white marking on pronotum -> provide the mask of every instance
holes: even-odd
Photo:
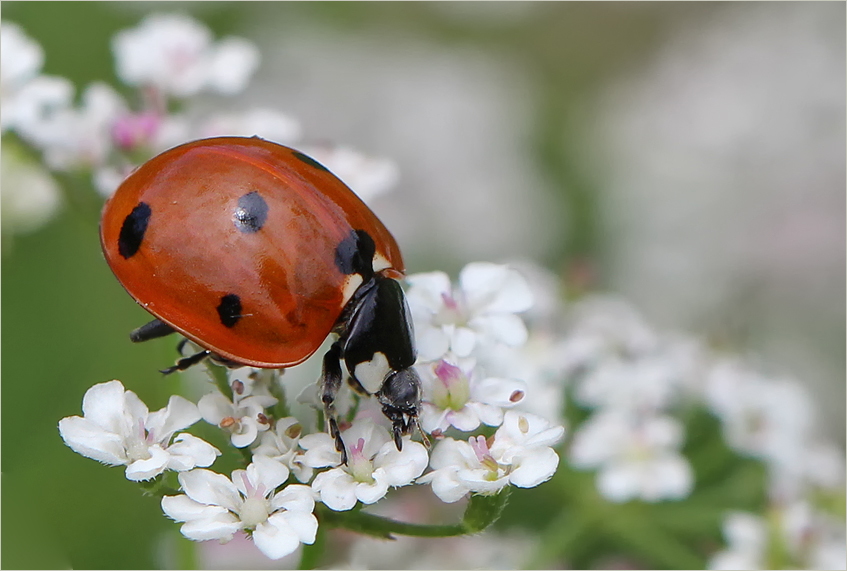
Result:
[[[357,273],[346,276],[342,289],[342,309],[352,297],[355,292],[363,283],[363,276]]]
[[[383,382],[390,369],[389,364],[384,353],[378,351],[370,361],[357,364],[354,371],[355,377],[369,394],[376,394],[382,387]]]
[[[374,255],[372,263],[373,265],[374,272],[378,272],[385,269],[391,267],[391,265],[387,258],[378,252],[377,251]]]

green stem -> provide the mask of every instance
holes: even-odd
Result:
[[[463,524],[445,525],[429,525],[400,522],[384,517],[375,515],[360,511],[336,512],[320,505],[316,510],[321,525],[331,528],[346,529],[364,534],[387,539],[393,539],[393,534],[421,537],[446,537],[463,535],[469,532]]]
[[[470,498],[461,522],[457,524],[438,525],[415,524],[402,522],[356,510],[336,512],[320,504],[316,509],[316,514],[321,524],[331,528],[339,528],[386,539],[392,539],[394,534],[419,537],[448,537],[478,533],[482,531],[499,519],[510,495],[510,488],[507,487],[497,494],[488,496],[475,495]]]

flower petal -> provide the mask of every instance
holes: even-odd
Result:
[[[420,361],[431,361],[439,359],[446,354],[450,347],[450,338],[444,330],[440,327],[431,327],[424,319],[419,319],[415,325],[415,339]]]
[[[356,488],[357,482],[341,468],[335,468],[325,472],[319,473],[315,478],[312,484],[312,488],[320,494],[321,502],[331,509],[338,511],[345,511],[353,508],[357,504]]]
[[[431,472],[418,479],[418,483],[423,483],[431,482],[433,491],[437,497],[446,503],[453,503],[463,498],[469,491],[468,487],[458,477],[458,470],[454,467],[449,467]]]
[[[503,420],[503,410],[498,406],[488,404],[469,402],[466,407],[474,410],[475,414],[481,422],[489,426],[499,426]]]
[[[419,273],[407,276],[406,280],[410,287],[406,295],[409,305],[413,312],[421,310],[434,314],[438,313],[443,305],[443,294],[449,295],[451,291],[450,279],[445,272],[436,271],[436,272]]]
[[[303,463],[307,466],[314,468],[320,468],[330,466],[337,466],[341,460],[341,455],[335,448],[335,444],[334,439],[324,432],[305,435],[300,440],[300,446],[306,450],[303,459]]]
[[[168,463],[168,468],[177,471],[185,471],[197,467],[207,467],[211,465],[217,457],[221,455],[220,451],[210,444],[199,438],[188,433],[182,433],[177,435],[172,445],[167,450],[170,455],[170,459]]]
[[[167,516],[176,521],[181,522],[204,518],[212,518],[228,511],[220,506],[211,506],[199,503],[192,500],[183,494],[174,496],[163,496],[161,503],[162,509]]]
[[[301,511],[287,511],[281,513],[273,514],[269,519],[277,520],[281,517],[285,519],[291,527],[297,534],[301,542],[307,544],[313,544],[315,540],[318,527],[318,522],[315,516],[311,512]]]
[[[500,407],[509,407],[513,406],[522,400],[527,390],[527,385],[525,381],[517,379],[513,379],[492,377],[488,377],[471,383],[471,400]]]
[[[365,504],[372,504],[378,501],[386,495],[390,486],[386,481],[384,470],[378,469],[373,472],[373,482],[369,483],[359,482],[355,487],[355,491],[357,499]]]
[[[180,529],[181,533],[188,538],[197,541],[202,541],[214,539],[218,539],[222,541],[227,541],[231,540],[235,533],[242,529],[243,525],[234,514],[227,511],[218,514],[212,517],[192,520],[185,523]]]
[[[168,452],[164,450],[158,445],[148,446],[147,451],[151,456],[146,459],[141,459],[131,462],[126,469],[126,476],[129,480],[136,481],[148,480],[160,474],[166,469],[170,456]]]
[[[473,406],[468,406],[477,403],[468,403],[459,411],[448,410],[445,419],[449,424],[461,431],[468,432],[476,429],[480,424],[480,419],[477,413],[478,408]]]
[[[258,423],[254,417],[243,416],[239,421],[240,430],[231,434],[231,443],[237,448],[243,448],[248,446],[254,442],[258,436],[259,431],[259,427]]]
[[[86,391],[83,399],[82,408],[84,416],[87,420],[108,431],[122,436],[126,434],[127,427],[125,418],[126,408],[124,395],[126,390],[120,381],[115,380],[104,383],[96,384]]]
[[[459,357],[466,357],[471,354],[477,342],[477,334],[471,329],[461,326],[456,326],[452,333],[450,341],[450,346],[453,352]]]
[[[253,457],[253,462],[247,467],[246,471],[249,479],[254,487],[264,486],[267,496],[288,479],[289,473],[288,467],[280,462],[264,456],[259,455]]]
[[[219,391],[206,394],[202,397],[197,404],[199,412],[204,420],[209,423],[218,426],[223,419],[234,414],[234,408],[232,403]]]
[[[59,431],[67,446],[79,454],[109,465],[121,465],[127,463],[127,457],[122,438],[117,434],[105,430],[99,425],[87,419],[77,416],[63,418],[59,423]]]
[[[222,506],[233,512],[238,512],[242,502],[239,492],[232,482],[224,475],[205,469],[195,469],[188,472],[179,473],[178,479],[187,496],[193,500],[208,505],[217,505]]]
[[[315,504],[314,493],[311,487],[305,485],[295,484],[286,486],[281,492],[274,495],[271,501],[271,507],[272,511],[284,510],[293,511],[313,512]]]
[[[524,488],[534,487],[550,479],[557,469],[559,462],[559,457],[553,449],[548,447],[541,447],[531,449],[515,456],[514,465],[518,466],[510,474],[509,479],[513,485]]]
[[[508,313],[485,315],[478,315],[469,321],[468,325],[487,339],[489,338],[494,340],[514,347],[523,345],[528,340],[528,334],[526,326],[521,318],[514,314]]]
[[[526,281],[521,274],[508,266],[482,262],[475,262],[467,265],[460,271],[459,282],[472,311],[505,312],[512,313],[524,311],[532,306],[533,300],[531,291]]]
[[[281,514],[275,514],[266,521],[259,524],[254,532],[252,536],[257,548],[263,552],[266,556],[272,559],[279,559],[295,551],[300,544],[299,537],[297,533]]]
[[[200,411],[194,403],[178,395],[172,395],[166,407],[149,415],[146,424],[147,431],[152,431],[158,442],[166,444],[172,434],[177,431],[182,430],[192,425],[201,419]]]

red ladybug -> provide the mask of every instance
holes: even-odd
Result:
[[[230,366],[281,368],[298,364],[313,354],[331,332],[339,336],[324,357],[320,389],[331,433],[341,454],[346,457],[332,406],[342,381],[341,359],[346,365],[353,387],[376,396],[392,425],[397,449],[402,448],[401,436],[415,428],[420,407],[420,379],[412,366],[416,359],[412,321],[399,281],[405,267],[396,241],[372,211],[346,186],[322,165],[296,150],[256,138],[223,137],[190,142],[160,154],[129,175],[102,210],[101,243],[108,264],[128,293],[156,319],[130,333],[131,340],[139,342],[178,332],[206,349],[182,360],[165,372],[183,369],[207,357]]]

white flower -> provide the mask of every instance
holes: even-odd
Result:
[[[449,503],[456,502],[470,492],[483,495],[493,495],[509,484],[525,488],[536,486],[551,478],[558,466],[559,459],[552,447],[564,436],[564,427],[552,426],[545,420],[534,415],[509,410],[505,413],[503,424],[497,431],[490,442],[481,436],[471,437],[467,442],[446,438],[438,443],[432,453],[430,464],[433,470],[416,481],[421,484],[431,483],[433,491],[442,501]]]
[[[373,198],[386,192],[397,184],[399,177],[399,171],[395,163],[385,158],[367,156],[348,147],[340,146],[321,146],[313,145],[301,148],[305,153],[323,165],[339,178],[365,202],[369,203]]]
[[[844,569],[847,564],[847,547],[843,521],[815,511],[803,500],[783,506],[771,506],[767,519],[746,512],[731,512],[723,522],[723,532],[728,548],[713,555],[708,564],[709,569],[763,569],[767,568]]]
[[[242,397],[234,390],[234,403],[218,391],[204,395],[197,404],[203,419],[207,422],[230,432],[232,445],[238,448],[247,447],[256,440],[259,432],[267,431],[271,425],[264,413],[265,408],[272,406],[277,403],[277,399],[271,396],[261,394]]]
[[[26,35],[20,27],[13,23],[3,22],[0,26],[0,130],[5,131],[12,128],[25,131],[38,124],[53,112],[69,105],[73,94],[73,85],[65,78],[39,75],[44,59],[43,51],[39,45]]]
[[[128,175],[132,173],[135,167],[128,165],[122,168],[106,165],[95,169],[92,175],[92,183],[99,194],[104,198],[110,197],[127,177]]]
[[[67,108],[56,113],[52,119],[42,124],[38,131],[29,130],[28,135],[32,142],[43,150],[45,162],[54,170],[70,170],[82,167],[97,167],[106,163],[114,147],[113,140],[113,127],[119,116],[126,113],[126,104],[118,93],[107,84],[97,82],[89,85],[82,94],[82,105],[78,108]]]
[[[503,408],[510,408],[522,401],[526,393],[526,383],[520,380],[488,377],[480,373],[480,368],[471,365],[469,372],[444,360],[440,360],[436,363],[418,367],[424,388],[425,399],[420,421],[422,429],[431,433],[436,430],[444,431],[451,425],[460,430],[468,432],[475,429],[482,423],[491,426],[501,425],[503,418]]]
[[[515,314],[529,308],[532,304],[532,295],[526,282],[520,274],[507,266],[480,262],[468,264],[460,273],[458,288],[452,290],[448,276],[442,272],[435,272],[416,274],[406,277],[410,287],[406,296],[414,319],[418,352],[422,361],[439,359],[450,351],[460,357],[468,357],[477,345],[503,343],[513,346],[523,345],[527,338],[527,331],[522,319]]]
[[[787,379],[772,379],[747,368],[739,362],[726,360],[715,365],[706,379],[705,396],[707,403],[723,422],[728,443],[740,451],[773,460],[781,458],[798,439],[805,441],[812,427],[813,405],[808,394],[800,384]]]
[[[44,54],[42,48],[23,31],[16,23],[4,22],[0,26],[0,83],[3,87],[3,92],[5,96],[6,89],[20,86],[36,76],[40,71],[44,62]]]
[[[582,468],[599,468],[597,486],[602,495],[611,501],[620,502],[636,498],[648,501],[683,498],[691,492],[693,485],[693,475],[690,465],[678,451],[683,439],[683,428],[677,420],[667,416],[637,416],[612,409],[596,412],[581,425],[575,434],[570,451],[570,461],[574,466]]]
[[[723,533],[729,549],[714,554],[708,564],[708,569],[723,570],[753,570],[765,568],[764,551],[767,544],[767,530],[763,519],[754,515],[743,512],[733,512],[727,516],[723,523]]]
[[[0,171],[0,196],[2,196],[2,225],[4,234],[31,232],[38,229],[56,215],[62,204],[62,198],[58,184],[40,164],[27,158],[14,143],[3,143]]]
[[[258,50],[248,41],[237,38],[227,38],[214,46],[210,31],[199,22],[186,16],[178,15],[152,14],[135,28],[119,32],[113,39],[112,45],[116,60],[117,72],[122,81],[129,85],[155,88],[176,97],[189,97],[209,88],[225,94],[235,94],[243,89],[258,65],[259,59]]]
[[[313,472],[312,467],[305,465],[303,452],[300,450],[299,443],[302,432],[302,427],[297,419],[290,417],[275,420],[274,430],[265,432],[261,435],[260,444],[253,451],[253,455],[266,456],[286,465],[300,482],[307,482],[311,479]]]
[[[559,348],[561,366],[567,371],[573,371],[592,366],[599,361],[611,355],[622,355],[632,357],[656,351],[660,346],[660,338],[638,312],[625,300],[609,295],[589,295],[574,304],[569,311],[571,324],[569,334]]]
[[[770,473],[770,492],[772,497],[779,497],[784,501],[796,497],[807,486],[820,485],[825,482],[837,482],[843,478],[843,466],[836,466],[839,454],[824,450],[823,444],[817,442],[814,433],[814,404],[805,387],[792,379],[768,377],[749,368],[738,361],[722,360],[707,375],[704,390],[707,404],[722,421],[725,437],[729,445],[740,452],[760,458],[767,463]]]
[[[696,343],[683,340],[676,340],[663,343],[653,351],[630,356],[611,353],[588,370],[584,377],[580,378],[574,394],[575,400],[589,406],[609,406],[644,413],[655,412],[673,404],[685,393],[685,389],[692,384],[693,373],[697,370],[699,347]]]
[[[280,463],[259,455],[246,469],[233,471],[231,480],[224,476],[205,469],[198,469],[178,475],[184,494],[163,497],[162,508],[166,515],[179,522],[185,522],[180,529],[183,535],[195,541],[216,539],[225,542],[231,540],[237,531],[252,530],[252,537],[257,547],[271,559],[278,559],[292,552],[302,543],[311,544],[315,539],[318,523],[313,513],[314,503],[311,490],[305,485],[288,485],[279,493],[273,493],[288,477],[288,469]]]
[[[198,128],[198,137],[203,138],[222,136],[239,136],[248,137],[257,136],[281,144],[291,144],[300,138],[302,129],[298,121],[287,115],[273,109],[265,108],[255,108],[244,112],[227,114],[222,113],[213,115],[204,120]]]
[[[200,417],[196,406],[182,397],[172,395],[166,408],[151,413],[135,393],[126,390],[118,380],[95,385],[86,392],[82,406],[84,417],[72,416],[59,421],[59,430],[66,444],[78,453],[109,465],[126,465],[126,478],[137,481],[151,479],[166,470],[184,471],[199,466],[210,466],[221,452],[204,441],[186,433],[179,434],[171,444],[173,434],[195,423]]]
[[[359,419],[341,434],[347,450],[348,464],[340,467],[341,455],[335,448],[334,440],[325,432],[303,436],[299,444],[307,451],[303,462],[314,467],[339,466],[318,474],[312,484],[312,489],[320,495],[320,500],[331,509],[338,511],[349,510],[359,501],[370,505],[385,496],[389,488],[407,485],[420,475],[426,467],[428,459],[427,450],[422,444],[412,441],[410,437],[404,437],[402,451],[398,451],[387,430],[367,419]]]

